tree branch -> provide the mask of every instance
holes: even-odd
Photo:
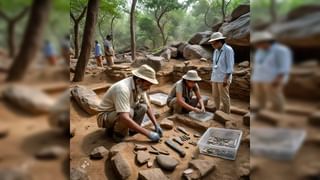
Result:
[[[12,21],[16,22],[20,20],[20,19],[24,17],[24,15],[28,12],[30,8],[29,7],[25,7],[21,12],[14,17],[13,16]]]
[[[72,12],[70,10],[70,16],[73,21],[76,22],[76,19]]]
[[[84,16],[87,9],[87,7],[84,7],[81,13],[77,19],[77,21],[80,21]]]
[[[3,20],[9,21],[9,17],[1,10],[0,11],[0,18],[5,19]]]

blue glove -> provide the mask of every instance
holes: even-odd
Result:
[[[155,130],[160,136],[161,138],[163,135],[163,131],[159,124],[157,124],[156,123]]]
[[[158,142],[160,139],[160,137],[158,133],[151,131],[148,137],[152,142]]]

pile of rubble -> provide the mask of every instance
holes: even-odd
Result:
[[[112,79],[116,81],[120,81],[119,80],[123,79],[132,75],[131,70],[132,70],[130,66],[128,65],[122,64],[120,65],[114,65],[111,67],[107,67],[106,72],[107,76],[108,76]]]

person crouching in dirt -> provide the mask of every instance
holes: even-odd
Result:
[[[95,44],[95,55],[97,66],[103,67],[103,63],[102,54],[101,47],[98,41],[96,39]]]
[[[182,79],[176,82],[173,87],[168,97],[167,102],[167,106],[175,113],[181,114],[182,113],[187,113],[191,111],[198,112],[196,113],[205,112],[205,109],[203,100],[200,94],[200,90],[197,81],[201,81],[201,78],[198,76],[197,71],[193,70],[189,70],[182,78]],[[197,96],[194,98],[192,97],[194,92],[195,95]],[[198,104],[200,104],[200,108],[197,107]]]
[[[107,134],[113,138],[117,142],[121,142],[128,134],[132,134],[136,132],[140,133],[148,137],[151,141],[155,142],[159,141],[163,131],[160,126],[157,122],[152,109],[149,102],[146,92],[153,84],[158,84],[156,77],[155,71],[151,67],[147,65],[142,65],[137,69],[132,71],[133,76],[122,80],[112,85],[109,89],[104,95],[100,104],[100,110],[104,112],[99,113],[97,120],[98,126],[102,128],[106,128]],[[155,132],[146,129],[141,127],[141,124],[146,113],[154,125],[155,127]]]
[[[104,42],[105,57],[107,62],[108,67],[109,66],[113,66],[114,62],[114,52],[111,41],[112,39],[112,35],[107,35],[106,40]]]

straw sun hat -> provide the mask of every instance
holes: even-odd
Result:
[[[135,75],[135,76],[145,80],[153,84],[158,84],[158,80],[156,78],[156,74],[154,70],[154,69],[147,65],[143,65],[138,68],[139,69],[132,70],[132,74]]]
[[[186,80],[195,81],[201,81],[201,79],[198,75],[197,71],[193,70],[189,70],[182,78]]]

